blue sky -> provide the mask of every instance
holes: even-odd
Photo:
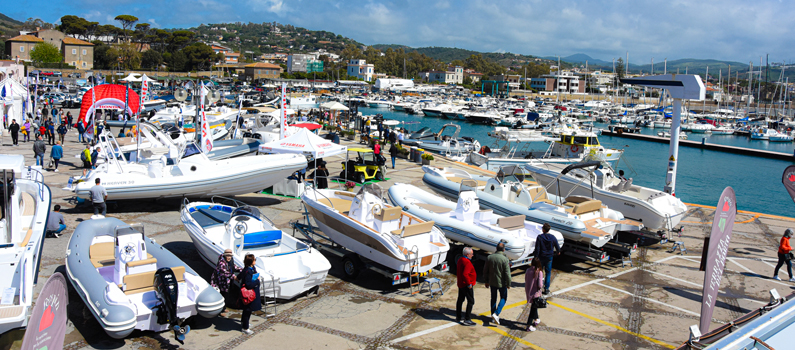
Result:
[[[456,47],[485,52],[509,52],[545,56],[565,56],[581,52],[606,61],[629,54],[630,63],[639,64],[684,58],[705,58],[759,63],[759,57],[769,53],[771,62],[795,61],[795,41],[793,37],[795,7],[790,1],[688,0],[651,1],[633,0],[587,1],[565,0],[527,0],[517,1],[495,0],[390,0],[378,1],[356,0],[117,0],[83,0],[61,1],[25,0],[22,6],[3,8],[5,14],[20,20],[37,16],[48,22],[56,22],[63,15],[72,14],[105,24],[114,23],[113,18],[119,14],[132,14],[156,27],[190,27],[205,23],[236,22],[276,22],[319,30],[326,30],[352,38],[365,44],[402,44],[415,47],[432,46]]]

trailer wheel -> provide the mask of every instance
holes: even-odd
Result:
[[[343,270],[345,277],[351,280],[355,279],[359,275],[360,271],[361,273],[362,267],[358,257],[354,256],[347,256],[343,258]]]

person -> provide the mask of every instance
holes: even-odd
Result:
[[[211,276],[211,285],[217,288],[225,300],[225,304],[232,300],[230,297],[230,292],[231,280],[236,280],[236,275],[243,270],[240,267],[236,266],[233,260],[233,253],[231,249],[226,249],[222,255],[220,255],[215,269]],[[225,308],[221,313],[222,318],[227,316]]]
[[[107,198],[107,193],[105,188],[101,184],[100,178],[95,178],[95,186],[91,187],[90,194],[94,209],[94,215],[97,215],[100,209],[101,209],[103,217],[106,215],[106,205],[105,201]]]
[[[87,143],[85,148],[81,153],[80,157],[83,162],[83,176],[85,176],[88,170],[92,169],[92,161],[91,156],[90,145],[88,144]]]
[[[98,140],[99,139],[99,135],[101,135],[103,130],[104,126],[102,123],[98,123],[96,127],[96,133],[94,136],[94,138]]]
[[[247,253],[244,259],[244,268],[237,278],[246,289],[253,290],[255,294],[254,300],[248,304],[244,304],[241,320],[242,332],[248,335],[254,334],[250,329],[250,319],[252,312],[261,310],[260,288],[259,277],[255,266],[256,258],[252,253]]]
[[[527,303],[531,305],[530,314],[527,321],[527,331],[535,331],[540,321],[538,314],[538,310],[535,303],[535,299],[542,297],[542,289],[544,278],[543,266],[539,258],[534,258],[531,263],[531,267],[527,269],[525,275],[525,290]]]
[[[78,142],[82,143],[88,140],[85,140],[85,138],[84,134],[86,130],[85,131],[85,127],[81,121],[78,121],[76,125],[76,126],[78,133]]]
[[[471,319],[471,312],[475,302],[474,297],[474,288],[477,276],[471,260],[473,256],[473,249],[466,246],[463,250],[463,256],[457,260],[456,264],[457,274],[458,298],[456,304],[456,321],[466,326],[474,326],[475,324]],[[467,302],[466,311],[462,320],[461,314],[462,306],[465,299]]]
[[[70,111],[68,112],[67,112],[66,116],[68,128],[71,129],[73,126],[73,117]]]
[[[624,175],[624,171],[623,170],[619,170],[619,179],[626,181],[627,180]]]
[[[52,146],[55,142],[55,129],[54,124],[52,120],[52,118],[51,118],[45,123],[46,127],[46,134],[48,139],[48,143]]]
[[[397,147],[396,143],[392,142],[389,152],[391,158],[392,164],[393,169],[395,169],[396,158],[399,152]]]
[[[63,148],[61,145],[61,141],[56,141],[56,143],[52,148],[50,157],[52,158],[54,166],[54,172],[59,172],[58,167],[60,159],[63,157]]]
[[[792,262],[788,255],[792,252],[792,248],[790,244],[790,239],[793,234],[793,229],[786,229],[782,238],[781,237],[780,245],[778,251],[778,262],[774,270],[774,280],[781,280],[778,275],[779,269],[786,263],[787,267],[787,271],[790,277],[789,281],[795,282],[795,278],[793,278],[792,267]]]
[[[97,146],[91,154],[92,168],[93,169],[95,169],[98,163],[98,157],[100,149],[100,146]]]
[[[404,130],[402,130],[397,134],[398,143],[402,145],[402,143],[404,140]]]
[[[490,307],[492,320],[499,325],[499,316],[507,300],[507,291],[510,287],[511,280],[510,265],[509,260],[505,254],[505,244],[502,239],[496,246],[496,252],[488,256],[487,261],[484,267],[484,275],[487,279],[486,288],[490,288],[491,292]],[[497,296],[498,292],[500,297],[497,303]]]
[[[33,145],[33,149],[36,160],[36,165],[44,167],[44,160],[43,156],[46,151],[46,145],[43,140],[41,135],[39,135]]]
[[[59,138],[60,144],[63,144],[65,141],[65,136],[68,131],[67,126],[65,122],[62,122],[59,126],[57,130],[57,131]]]
[[[18,146],[18,140],[19,136],[20,126],[16,121],[15,119],[12,119],[12,122],[8,129],[10,131],[12,139],[12,142],[14,146]]]
[[[31,124],[29,120],[25,120],[25,122],[23,125],[22,131],[24,139],[24,142],[28,142],[30,140],[31,128]]]
[[[538,253],[535,257],[539,258],[544,270],[545,277],[543,294],[549,294],[550,279],[553,257],[560,254],[560,247],[556,237],[549,233],[551,226],[546,222],[542,227],[542,234],[537,237],[534,251]]]
[[[318,163],[318,166],[309,176],[310,181],[314,181],[318,189],[328,189],[328,181],[327,177],[329,176],[329,172],[326,166],[326,162],[325,161]]]
[[[49,214],[46,229],[46,236],[56,238],[60,236],[62,231],[66,228],[65,220],[63,216],[60,212],[61,206],[57,204],[53,208],[53,210]]]

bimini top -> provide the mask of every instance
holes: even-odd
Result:
[[[0,155],[0,170],[10,170],[17,174],[21,175],[25,166],[24,161],[24,155],[8,155],[2,154],[4,155]]]

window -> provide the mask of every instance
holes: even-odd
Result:
[[[85,67],[86,67],[86,62],[82,62],[82,66]]]
[[[72,49],[72,54],[75,55],[77,54],[77,49],[72,48],[74,49]]]
[[[20,52],[24,52],[25,51],[25,47],[24,46],[20,46]]]
[[[82,55],[86,55],[87,53],[86,49],[83,49],[82,51]]]

